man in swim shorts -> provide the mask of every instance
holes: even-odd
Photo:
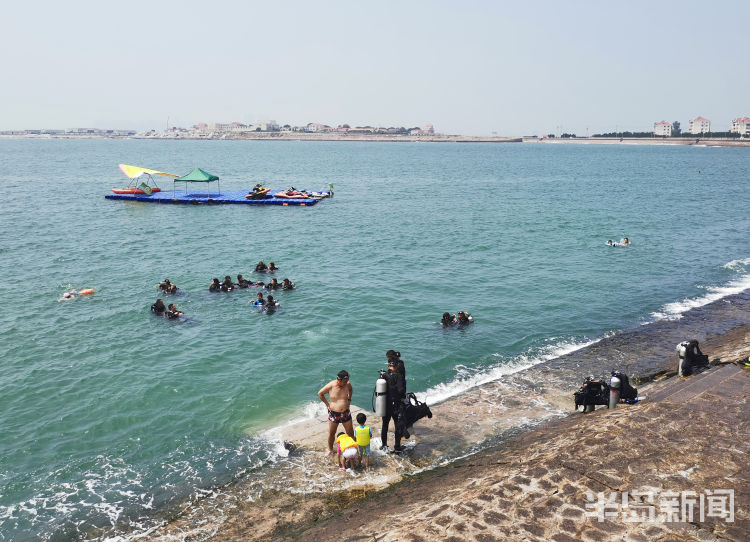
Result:
[[[350,406],[353,389],[349,381],[349,373],[343,369],[337,374],[337,378],[327,384],[318,392],[318,396],[328,409],[328,424],[329,428],[328,443],[328,452],[332,454],[336,431],[339,424],[343,424],[345,431],[350,437],[354,438],[352,419],[350,411]],[[324,397],[327,393],[329,398]]]

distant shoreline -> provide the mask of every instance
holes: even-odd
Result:
[[[0,139],[113,139],[214,141],[218,140],[241,141],[319,141],[378,142],[433,143],[437,142],[456,143],[509,143],[567,144],[635,145],[684,146],[750,147],[750,139],[674,138],[618,138],[614,137],[564,138],[502,137],[494,136],[428,135],[355,134],[335,134],[267,132],[263,133],[238,135],[224,134],[220,136],[194,137],[147,136],[132,135],[126,136],[86,134],[0,134]]]

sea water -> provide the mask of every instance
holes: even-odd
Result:
[[[0,391],[0,540],[60,540],[115,537],[148,528],[160,512],[284,457],[283,444],[268,438],[268,429],[321,413],[317,391],[343,368],[350,372],[355,404],[369,408],[373,385],[388,349],[399,350],[406,361],[409,389],[432,403],[446,400],[482,382],[550,360],[575,374],[569,352],[618,337],[623,350],[648,329],[656,358],[674,349],[676,335],[663,335],[676,319],[689,319],[716,332],[747,321],[747,311],[716,308],[710,317],[699,311],[711,301],[746,301],[750,277],[749,215],[745,207],[750,170],[750,149],[674,146],[322,142],[0,139],[1,234]],[[116,164],[134,164],[182,175],[197,166],[221,177],[221,189],[240,190],[262,183],[273,188],[325,189],[333,183],[336,195],[312,207],[165,205],[105,200],[109,189],[127,184]],[[273,292],[281,306],[273,315],[253,309],[254,288],[224,293],[207,292],[212,277],[270,279],[251,271],[259,260],[278,264],[277,279],[291,278],[297,289]],[[470,311],[476,322],[466,329],[443,329],[438,323],[443,312]],[[186,313],[178,322],[154,316],[148,308],[160,296]],[[180,288],[176,296],[160,295],[155,285],[167,277]],[[95,294],[59,302],[63,292],[93,287]],[[630,247],[607,247],[606,240],[631,239]],[[167,178],[157,180],[165,191],[173,189]]]

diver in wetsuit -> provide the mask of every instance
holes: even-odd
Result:
[[[386,415],[382,418],[381,439],[382,449],[387,448],[387,438],[388,428],[391,418],[394,422],[395,438],[394,452],[400,452],[404,449],[401,445],[402,432],[399,418],[402,414],[404,405],[403,401],[406,395],[402,376],[396,366],[396,358],[392,357],[388,359],[388,370],[384,375],[387,385],[386,408]]]
[[[217,292],[221,290],[221,285],[218,278],[213,278],[211,283],[209,287],[209,291],[212,292]]]

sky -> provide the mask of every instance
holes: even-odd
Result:
[[[728,130],[733,117],[750,116],[750,71],[748,65],[750,2],[743,0],[706,1],[630,0],[626,2],[570,0],[498,1],[463,0],[333,1],[131,0],[127,2],[29,0],[4,3],[0,28],[0,130],[92,128],[160,130],[170,126],[189,127],[200,122],[253,122],[272,119],[280,124],[301,125],[314,122],[331,125],[416,127],[432,123],[438,133],[513,136],[568,132],[581,136],[614,131],[652,131],[654,121],[679,121],[684,129],[697,115],[710,119],[713,131]]]

